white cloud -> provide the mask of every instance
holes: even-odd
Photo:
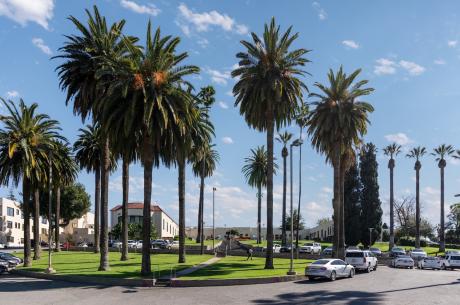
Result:
[[[222,138],[222,142],[225,144],[232,144],[234,143],[232,138],[227,136]]]
[[[397,133],[395,134],[391,134],[385,135],[385,139],[389,142],[395,142],[396,144],[404,146],[414,142],[413,140],[408,137],[405,133]]]
[[[148,14],[154,16],[156,16],[162,11],[154,5],[155,4],[150,3],[146,5],[141,5],[133,1],[127,0],[121,0],[120,3],[121,6],[136,13],[143,14]]]
[[[352,40],[343,40],[342,43],[345,47],[353,49],[357,49],[361,46],[359,44]]]
[[[51,51],[50,47],[46,45],[43,39],[39,38],[33,38],[32,41],[32,43],[44,53],[47,55],[51,56],[53,52]]]
[[[8,18],[13,20],[23,26],[24,26],[29,22],[34,22],[38,24],[48,30],[49,26],[48,22],[52,19],[53,15],[54,4],[54,0],[0,0],[0,16],[4,16]]]
[[[224,109],[228,109],[229,108],[227,104],[224,102],[223,101],[219,101],[218,103],[221,108]]]
[[[216,70],[208,68],[205,69],[205,70],[207,74],[208,74],[211,76],[211,80],[216,83],[220,85],[227,85],[229,79],[231,79],[231,77],[230,72],[226,71],[223,72]]]
[[[399,65],[409,73],[410,75],[415,76],[421,75],[425,70],[425,68],[413,62],[402,60],[400,62],[399,60]]]
[[[327,18],[327,14],[325,10],[323,9],[319,3],[315,1],[315,2],[312,3],[313,8],[315,9],[318,15],[318,18],[321,20],[325,20]]]
[[[385,58],[381,58],[375,61],[377,63],[374,67],[374,73],[377,75],[382,75],[395,74],[397,65],[394,61]]]
[[[194,29],[198,32],[205,32],[209,31],[211,27],[215,26],[220,28],[227,32],[232,32],[243,35],[247,34],[249,31],[248,27],[243,24],[239,24],[232,18],[226,14],[222,14],[214,10],[209,12],[203,12],[201,13],[195,12],[188,8],[186,4],[182,3],[178,6],[179,12],[180,21],[176,22],[187,36],[190,35],[190,31],[191,29],[189,25],[192,25]]]
[[[199,39],[197,41],[198,46],[199,44],[202,48],[206,48],[209,45],[209,41],[206,39],[204,38]]]
[[[457,46],[458,42],[457,40],[449,40],[447,43],[448,46],[453,48]]]
[[[12,99],[10,98],[15,98],[19,96],[19,92],[15,90],[10,90],[12,91],[8,91],[7,94],[6,92],[7,98]]]
[[[444,65],[447,63],[442,59],[436,59],[435,61],[434,59],[434,64],[439,65]]]
[[[231,97],[233,97],[233,92],[230,90],[225,93],[225,94]]]

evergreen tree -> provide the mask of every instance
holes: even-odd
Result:
[[[360,174],[362,189],[360,198],[361,208],[361,242],[365,247],[369,247],[370,237],[370,228],[373,228],[372,233],[371,244],[373,244],[380,236],[382,224],[382,215],[381,202],[379,198],[378,171],[378,164],[376,158],[376,152],[377,150],[374,144],[370,143],[364,145],[360,157]]]
[[[346,173],[344,184],[344,200],[345,232],[345,241],[346,245],[356,245],[360,242],[361,238],[361,227],[360,223],[361,207],[360,200],[361,184],[359,176],[358,166],[355,161],[354,164],[350,167]]]

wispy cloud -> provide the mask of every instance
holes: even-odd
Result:
[[[312,3],[313,8],[316,10],[318,17],[321,20],[325,20],[327,18],[327,14],[325,10],[321,7],[320,3],[319,3],[315,1],[315,2]]]
[[[227,136],[222,138],[222,142],[225,144],[233,144],[234,142],[232,138]]]
[[[161,11],[160,9],[156,7],[153,3],[150,3],[146,5],[142,5],[130,0],[120,0],[120,4],[122,7],[132,11],[139,14],[146,14],[154,16],[157,16]]]
[[[229,107],[225,102],[221,101],[218,102],[218,103],[221,108],[224,109],[228,109]]]
[[[384,136],[387,141],[390,142],[395,142],[396,144],[404,146],[410,144],[414,142],[413,140],[408,137],[405,133],[397,133],[395,134],[389,134]]]
[[[227,85],[228,82],[231,78],[230,72],[226,71],[221,72],[221,71],[216,70],[208,68],[205,68],[205,72],[209,75],[210,75],[212,81],[217,84],[222,85]]]
[[[49,30],[49,21],[53,18],[54,0],[0,0],[0,16],[4,16],[18,23],[23,26],[27,25],[28,22],[34,22],[46,29]]]
[[[10,90],[12,91],[7,91],[6,95],[9,99],[18,97],[19,96],[19,92],[15,90]]]
[[[439,65],[444,65],[446,64],[445,60],[441,59],[436,59],[435,61],[434,59],[434,64]]]
[[[42,38],[33,38],[32,41],[32,43],[44,53],[47,55],[51,56],[53,53],[50,48],[51,47],[47,46]]]
[[[402,60],[400,62],[399,60],[399,65],[409,73],[410,75],[415,76],[421,75],[426,69],[424,67],[413,62]]]
[[[342,43],[346,48],[352,49],[356,49],[360,48],[360,45],[356,42],[353,40],[343,40]]]
[[[447,43],[448,46],[452,48],[455,48],[457,46],[458,42],[457,40],[449,40]]]
[[[376,64],[374,67],[374,73],[377,75],[382,75],[395,74],[397,65],[395,62],[389,59],[383,58],[381,58],[376,60]]]

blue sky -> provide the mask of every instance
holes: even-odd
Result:
[[[424,145],[430,151],[442,142],[459,146],[460,78],[458,71],[460,60],[460,17],[456,14],[460,8],[458,1],[349,1],[198,1],[134,0],[72,1],[33,0],[0,0],[0,96],[16,100],[21,96],[27,103],[38,102],[40,110],[61,122],[64,135],[73,142],[82,123],[65,104],[65,95],[59,88],[55,69],[59,61],[50,59],[62,45],[66,34],[77,33],[67,17],[71,15],[86,21],[84,9],[96,4],[109,21],[126,18],[126,33],[144,38],[148,19],[155,27],[160,26],[163,33],[182,37],[180,49],[191,54],[188,63],[201,66],[201,74],[192,80],[197,88],[212,84],[216,89],[216,102],[211,114],[216,130],[216,144],[221,157],[215,176],[207,181],[205,208],[205,222],[210,225],[212,186],[216,186],[216,226],[256,226],[256,192],[246,185],[241,172],[243,160],[254,146],[265,144],[265,135],[249,129],[233,104],[234,100],[230,93],[234,83],[229,74],[236,62],[235,54],[243,49],[239,40],[249,39],[248,32],[262,33],[264,23],[274,16],[284,29],[291,25],[301,34],[294,46],[313,50],[307,56],[312,62],[305,68],[312,74],[303,80],[314,91],[313,82],[325,82],[328,69],[336,69],[342,64],[347,72],[362,67],[361,78],[366,78],[376,90],[366,100],[374,105],[375,111],[370,117],[372,124],[364,141],[372,141],[380,148],[378,156],[380,189],[384,212],[384,222],[388,222],[388,173],[386,160],[380,149],[394,140],[403,146],[405,151],[416,145]],[[308,226],[314,225],[319,217],[331,216],[332,169],[307,143],[303,155],[302,212]],[[422,216],[429,218],[433,224],[439,223],[439,170],[432,156],[428,155],[422,159],[421,186]],[[153,199],[177,219],[177,170],[162,168],[154,170]],[[397,196],[411,195],[415,189],[413,162],[402,155],[398,156],[395,178]],[[186,226],[196,225],[198,194],[198,181],[187,168]],[[446,206],[454,202],[453,194],[460,192],[460,162],[449,160],[446,172]],[[130,201],[143,201],[143,175],[140,165],[131,165]],[[121,172],[116,172],[111,176],[109,206],[113,207],[121,201]],[[282,174],[275,177],[275,225],[280,224],[282,189]],[[80,173],[79,178],[91,195],[94,189],[93,174]],[[299,136],[299,128],[287,126],[288,130]],[[274,151],[280,160],[281,147],[277,143]],[[6,195],[9,189],[1,188],[0,195]]]

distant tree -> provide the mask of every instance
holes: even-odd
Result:
[[[448,235],[453,236],[458,240],[460,241],[460,203],[455,204],[450,206],[450,211],[448,215],[448,219],[447,228],[448,228],[450,232],[449,231]]]
[[[360,217],[361,213],[360,194],[361,190],[361,184],[359,176],[358,167],[357,163],[356,162],[350,167],[346,173],[344,183],[344,200],[345,232],[345,241],[346,245],[356,245],[360,242],[361,236],[361,221]]]
[[[382,220],[382,216],[383,212],[381,206],[381,202],[379,198],[378,171],[378,164],[376,158],[376,148],[374,144],[369,143],[363,146],[360,156],[360,174],[362,189],[360,198],[361,206],[361,242],[365,247],[369,247],[370,237],[370,232],[369,228],[373,228],[372,232],[371,243],[372,245],[379,237],[381,232]]]
[[[325,218],[321,218],[317,220],[317,226],[319,226],[324,225],[332,221],[329,217],[323,217]]]
[[[305,228],[305,224],[303,219],[301,215],[300,216],[300,220],[299,218],[297,209],[294,209],[293,212],[294,228],[295,232],[297,230],[302,230]],[[291,231],[291,220],[290,213],[287,213],[285,222],[286,226],[286,231]],[[281,223],[280,229],[282,228],[282,224]],[[299,223],[299,226],[297,226],[297,223]]]
[[[414,197],[406,197],[399,200],[395,200],[394,205],[396,218],[396,222],[398,226],[398,237],[404,236],[413,237],[415,238],[417,234],[416,223],[416,201]],[[422,218],[420,221],[420,236],[433,237],[434,228],[431,224],[427,219]]]
[[[141,240],[142,238],[142,224],[140,223],[129,223],[128,226],[128,238],[134,240]],[[119,221],[119,223],[113,227],[111,233],[112,237],[118,240],[120,240],[122,235],[122,225]],[[151,231],[150,238],[153,239],[157,239],[157,234],[156,230],[154,226],[152,226]]]

